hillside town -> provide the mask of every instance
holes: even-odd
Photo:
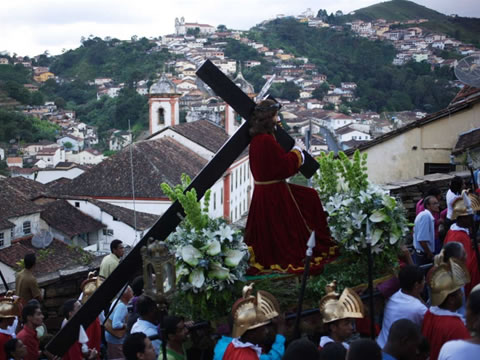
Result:
[[[155,73],[155,82],[145,78],[134,83],[135,92],[148,99],[148,128],[138,132],[112,128],[104,134],[72,111],[50,101],[40,105],[25,106],[0,96],[0,105],[57,126],[55,141],[40,140],[29,144],[13,138],[9,143],[0,143],[0,160],[7,165],[0,179],[0,268],[4,291],[16,286],[20,263],[26,270],[32,260],[41,295],[31,297],[41,301],[46,328],[67,332],[69,325],[57,311],[69,299],[78,297],[80,283],[82,296],[93,297],[102,280],[112,286],[111,293],[119,293],[109,276],[127,276],[129,269],[113,270],[102,278],[107,257],[119,269],[130,259],[140,260],[139,243],[145,245],[142,255],[145,293],[161,305],[176,286],[206,302],[174,305],[197,310],[201,316],[212,293],[225,291],[240,278],[233,272],[242,270],[250,276],[281,273],[280,280],[297,289],[300,277],[312,258],[311,275],[317,275],[339,256],[339,246],[317,241],[320,247],[306,266],[303,258],[296,264],[262,263],[261,246],[235,246],[239,232],[252,227],[251,210],[268,219],[268,211],[255,204],[254,189],[283,186],[285,179],[258,178],[252,154],[258,145],[237,145],[246,120],[196,73],[208,59],[253,101],[273,109],[280,128],[293,139],[290,162],[297,172],[311,159],[322,155],[320,166],[335,184],[329,188],[318,174],[308,180],[310,188],[323,204],[318,201],[327,231],[347,251],[365,257],[373,251],[380,260],[382,251],[407,264],[402,270],[414,284],[416,304],[423,318],[428,306],[416,299],[422,297],[425,274],[416,265],[431,264],[434,254],[419,244],[427,240],[415,238],[420,214],[432,205],[460,213],[459,218],[468,217],[468,196],[457,192],[451,204],[447,194],[458,181],[461,187],[477,191],[480,178],[480,89],[457,80],[449,82],[458,92],[447,107],[432,114],[419,110],[391,112],[350,111],[347,105],[359,97],[357,82],[342,82],[336,87],[307,57],[298,57],[279,48],[270,48],[247,37],[247,32],[188,21],[183,17],[175,18],[174,33],[150,40],[155,45],[150,52],[167,52],[176,56]],[[315,28],[349,29],[358,37],[391,43],[397,51],[392,64],[401,66],[410,61],[429,64],[430,68],[456,67],[457,57],[480,53],[478,48],[437,32],[429,32],[417,26],[426,20],[391,22],[381,19],[370,22],[358,20],[336,27],[309,9],[294,18]],[[376,338],[369,329],[376,314],[378,343],[382,348],[393,341],[384,331],[387,320],[389,290],[376,288],[376,296],[382,296],[382,309],[367,319],[366,286],[362,287],[362,297],[342,284],[342,299],[350,303],[349,312],[331,321],[354,320],[359,336]],[[270,211],[280,227],[306,227],[315,242],[315,228],[310,226],[310,204],[295,192],[295,187],[308,183],[304,177],[296,174],[284,194],[275,189],[267,203],[286,195],[300,216],[277,209]],[[266,83],[277,84],[294,83],[299,89],[299,99],[257,100],[259,92],[243,73],[262,64],[262,60],[274,64],[272,73],[261,76]],[[211,182],[207,194],[199,190],[198,213],[209,219],[199,232],[210,239],[197,249],[182,242],[197,231],[192,216],[202,217],[183,204],[176,185],[182,183],[181,194],[190,184],[187,180],[202,175],[201,187]],[[24,85],[33,94],[48,80],[62,83],[74,80],[58,77],[49,67],[32,65],[32,59],[15,56],[13,62],[31,70],[33,84]],[[97,100],[117,98],[126,84],[110,77],[97,77],[87,83],[95,87]],[[179,247],[167,261],[163,247],[145,239],[160,232],[158,225],[164,215],[170,216],[161,231],[171,226],[177,237],[169,243]],[[255,50],[261,59],[240,60],[225,56],[226,39],[233,39]],[[476,275],[473,246],[465,249],[466,266],[453,261],[440,268],[451,278],[467,270]],[[335,298],[335,306],[341,307],[335,283],[322,283],[309,290],[317,302]],[[346,354],[345,343],[354,329],[344,338],[330,333],[316,340],[324,350],[329,342],[335,342]],[[474,281],[480,281],[464,274],[459,286],[445,296],[464,288],[475,299]],[[440,224],[444,235],[458,228],[448,217],[435,225],[436,242]],[[167,333],[166,338],[151,337],[156,358],[161,359],[160,343],[170,341]],[[90,345],[80,358],[94,359],[103,350]],[[279,305],[268,295],[257,295],[257,301],[268,308]],[[339,214],[354,218],[348,231],[340,226]],[[128,304],[133,296],[127,285],[117,299]],[[318,312],[325,319],[333,314],[322,301]],[[209,353],[213,337],[210,333],[202,338]],[[473,316],[463,290],[463,310]],[[217,175],[209,166],[213,163],[226,170]],[[119,345],[109,331],[105,343]],[[474,195],[469,210],[480,211]],[[65,319],[75,319],[74,304]],[[12,63],[0,55],[0,67]],[[428,253],[428,261],[419,262],[419,254]],[[302,329],[305,340],[310,335],[307,325]],[[253,324],[246,332],[270,322],[270,318],[263,324]],[[389,286],[405,289],[402,281]],[[202,273],[197,277],[189,276],[188,270]],[[416,340],[420,344],[421,333],[414,329]],[[433,307],[444,304],[433,297]],[[409,240],[407,249],[399,237]],[[437,291],[433,279],[429,291]],[[354,239],[353,230],[363,233]],[[121,347],[110,346],[123,355]],[[463,202],[452,210],[454,201]],[[298,310],[294,305],[288,309],[292,313]],[[376,212],[367,217],[362,211]],[[186,219],[188,225],[175,225]],[[227,161],[227,146],[232,159]],[[269,169],[266,156],[261,159]],[[177,278],[168,278],[173,270]],[[95,288],[88,293],[88,283]],[[200,336],[192,341],[198,346]],[[231,260],[240,253],[238,262]],[[354,201],[363,204],[353,208]],[[176,206],[185,210],[171,211]],[[99,269],[101,274],[88,274]],[[110,353],[105,358],[117,358]]]

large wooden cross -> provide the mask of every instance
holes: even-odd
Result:
[[[165,240],[171,232],[175,230],[181,220],[178,214],[184,214],[183,209],[179,202],[175,201],[139,242],[135,246],[119,265],[77,312],[46,346],[47,350],[56,355],[63,356],[78,338],[78,330],[81,324],[85,329],[89,326],[122,288],[134,275],[142,265],[140,249],[147,244],[147,239],[152,238],[159,240]],[[250,118],[255,105],[253,101],[211,62],[207,60],[197,71],[197,76],[213,89],[212,90],[234,109],[246,121],[222,147],[193,180],[187,190],[195,187],[199,200],[209,188],[211,188],[248,145],[250,141],[248,131]],[[300,170],[305,177],[310,178],[318,168],[318,163],[305,151],[305,161]],[[284,149],[289,150],[293,147],[294,141],[280,126],[275,134],[278,141]]]

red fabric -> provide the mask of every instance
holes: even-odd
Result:
[[[39,357],[39,342],[36,331],[25,325],[21,331],[17,334],[17,338],[23,342],[27,349],[27,354],[24,358],[24,360],[37,360]]]
[[[83,355],[81,349],[81,344],[77,341],[72,345],[68,351],[63,357],[62,359],[65,360],[81,360],[83,359]]]
[[[100,354],[100,347],[102,334],[101,333],[101,327],[99,318],[97,317],[94,322],[93,321],[87,329],[86,328],[86,333],[89,339],[87,344],[89,349],[95,349],[97,350],[97,354]]]
[[[12,339],[12,336],[8,335],[9,334],[0,333],[0,360],[7,360],[6,355],[4,348],[5,343]]]
[[[256,184],[254,190],[245,232],[245,240],[253,251],[251,264],[261,271],[269,271],[276,270],[292,272],[303,272],[303,260],[306,255],[306,246],[310,233],[305,224],[316,233],[316,244],[311,264],[312,273],[320,271],[325,262],[333,259],[337,249],[331,241],[325,214],[318,195],[314,189],[286,183],[282,180],[286,179],[297,173],[299,166],[298,155],[293,152],[285,152],[272,135],[261,134],[254,137],[251,142],[249,151],[251,171],[256,182],[279,181],[268,184]]]
[[[356,330],[363,336],[370,336],[371,332],[370,325],[371,322],[369,317],[365,317],[360,319],[356,319]],[[375,336],[378,336],[381,330],[379,324],[375,324]]]
[[[440,316],[432,314],[429,309],[424,316],[422,328],[422,333],[426,338],[430,345],[430,360],[437,360],[439,354],[442,346],[448,341],[452,340],[469,339],[470,335],[462,320],[456,316]]]
[[[223,360],[259,360],[259,356],[258,358],[256,351],[251,348],[237,348],[231,343],[230,343],[227,348],[222,359]]]
[[[465,249],[467,256],[467,260],[466,264],[467,268],[470,273],[471,281],[465,285],[465,294],[467,298],[473,287],[479,283],[480,283],[480,275],[477,263],[475,252],[470,237],[466,232],[458,230],[449,230],[445,238],[444,243],[453,242],[453,241],[462,243]]]

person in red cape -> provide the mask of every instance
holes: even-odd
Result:
[[[463,245],[467,255],[466,264],[471,277],[471,281],[465,285],[465,293],[467,298],[471,291],[471,290],[476,284],[480,283],[480,274],[477,260],[470,236],[470,232],[473,224],[473,216],[467,208],[464,201],[471,202],[471,211],[476,211],[480,210],[480,198],[473,194],[468,194],[464,192],[463,196],[455,199],[453,203],[452,219],[457,221],[453,224],[452,224],[444,240],[444,244],[451,242],[458,242]]]
[[[448,341],[452,340],[469,339],[470,335],[464,323],[463,316],[456,311],[462,306],[463,299],[462,288],[470,280],[468,272],[465,266],[461,261],[451,257],[447,263],[443,263],[435,267],[432,273],[429,283],[431,290],[431,307],[425,314],[422,326],[422,333],[428,341],[430,345],[430,360],[437,360],[441,347]]]
[[[284,334],[286,329],[284,317],[280,313],[280,307],[278,302],[274,296],[267,291],[258,290],[256,296],[252,295],[253,287],[253,283],[244,287],[242,292],[243,294],[242,298],[236,301],[232,307],[233,326],[232,337],[223,337],[216,343],[213,360],[281,360],[285,352],[285,338]],[[264,354],[263,345],[273,340],[273,334],[271,327],[271,323],[277,326],[277,333],[269,352]]]
[[[95,320],[91,323],[85,331],[88,338],[88,342],[87,344],[89,349],[95,349],[99,357],[102,338],[102,331],[100,321],[98,315]],[[94,272],[90,272],[87,279],[81,283],[81,287],[82,293],[81,302],[85,303],[87,300],[100,285],[103,280],[101,277],[97,277]]]
[[[251,264],[258,272],[279,271],[295,273],[303,271],[303,261],[305,257],[307,242],[312,231],[316,233],[316,245],[313,251],[311,267],[311,273],[320,270],[325,262],[335,254],[336,248],[331,240],[326,218],[320,199],[314,189],[288,183],[286,179],[296,174],[304,160],[302,150],[303,144],[298,141],[291,151],[286,152],[275,139],[274,132],[277,125],[277,114],[281,105],[271,100],[264,100],[256,106],[252,116],[250,132],[251,140],[249,151],[250,168],[255,182],[254,190],[245,231],[245,240],[251,251]]]
[[[16,300],[9,292],[6,296],[0,298],[0,360],[7,360],[6,353],[4,347],[7,342],[13,338],[15,338],[15,333],[12,333],[9,328],[13,325],[16,317],[20,316],[21,311],[20,300],[17,296]]]

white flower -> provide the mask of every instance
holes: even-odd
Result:
[[[367,201],[371,199],[373,197],[370,194],[362,190],[361,190],[359,195],[358,197],[360,201],[362,204]]]
[[[361,209],[358,213],[355,212],[351,214],[352,221],[354,226],[359,229],[360,229],[363,221],[367,216],[366,213],[365,215]]]
[[[181,248],[181,255],[184,261],[191,266],[196,266],[201,258],[202,258],[202,253],[192,245],[188,245]]]
[[[237,267],[240,262],[245,254],[245,252],[240,250],[229,249],[229,250],[225,252],[225,265],[229,267]]]
[[[202,269],[199,268],[194,270],[190,273],[189,280],[189,282],[196,288],[201,288],[203,285],[205,281],[205,277]]]
[[[211,256],[214,256],[220,253],[221,251],[221,245],[219,241],[215,240],[212,240],[208,242],[206,246],[202,247],[202,250],[206,251],[207,254]]]
[[[333,195],[335,196],[330,197],[328,204],[335,209],[333,210],[335,211],[341,208],[343,200],[343,199],[342,195],[338,194]]]
[[[216,235],[220,236],[220,240],[222,240],[226,239],[230,241],[230,243],[233,239],[234,232],[232,228],[230,226],[226,225],[222,225],[219,230],[216,231],[215,234]]]
[[[203,229],[203,234],[209,241],[214,239],[216,234],[216,232],[215,231],[211,231],[211,230],[207,228],[208,229]]]
[[[210,268],[211,270],[208,274],[209,278],[219,279],[220,280],[224,280],[228,278],[229,276],[230,271],[219,263],[215,262],[211,264]]]

